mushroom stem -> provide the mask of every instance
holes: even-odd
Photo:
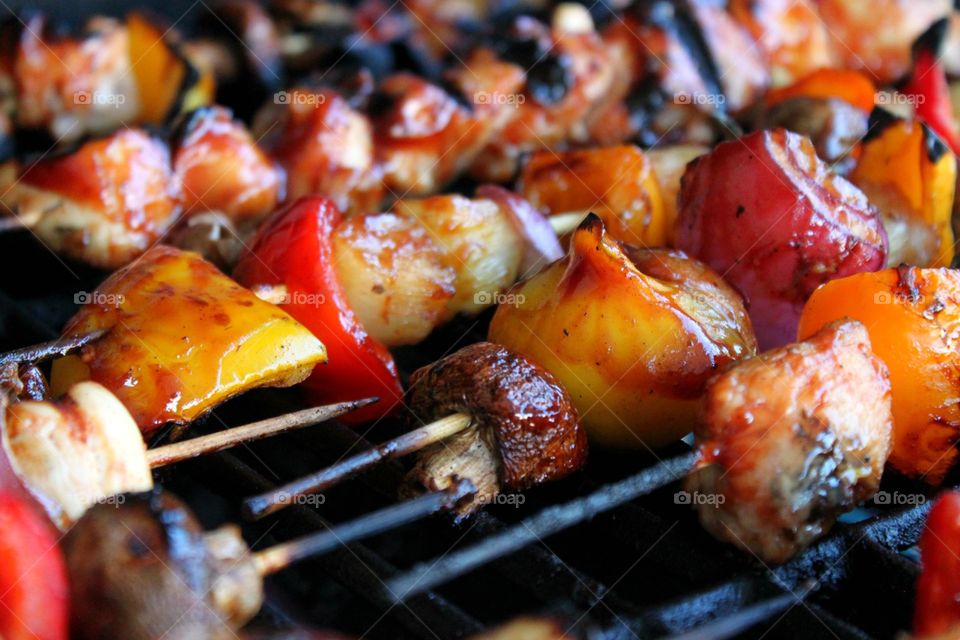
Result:
[[[426,494],[405,502],[389,506],[326,530],[271,547],[253,554],[254,565],[262,577],[271,574],[308,557],[321,554],[339,546],[395,528],[441,511],[449,510],[459,501],[474,491],[473,485],[467,480],[459,480],[446,489]]]
[[[13,350],[0,355],[0,366],[15,363],[37,363],[58,356],[63,356],[103,336],[106,330],[98,330],[67,338],[61,338]]]
[[[590,212],[582,211],[574,211],[555,214],[548,216],[548,220],[550,224],[557,236],[563,236],[574,231],[588,214]]]
[[[472,423],[472,417],[463,413],[456,413],[426,425],[373,448],[341,461],[331,466],[266,493],[248,498],[244,503],[244,515],[249,519],[259,519],[284,508],[293,502],[297,497],[317,492],[341,482],[382,461],[403,456],[445,439],[468,428]]]
[[[150,468],[157,468],[235,446],[242,443],[250,442],[296,429],[324,422],[378,401],[375,397],[310,408],[274,417],[203,436],[147,450],[147,460]]]

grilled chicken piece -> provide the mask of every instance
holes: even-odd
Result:
[[[413,373],[407,403],[418,425],[461,412],[471,415],[474,423],[465,431],[422,451],[415,468],[409,473],[407,490],[425,489],[431,491],[449,487],[453,477],[470,480],[478,490],[474,497],[458,506],[458,513],[462,518],[493,499],[504,489],[519,490],[568,475],[584,464],[587,452],[586,434],[580,425],[578,413],[567,393],[550,373],[517,353],[498,345],[484,342],[471,345]]]
[[[873,354],[866,328],[856,320],[832,323],[806,341],[788,345],[736,364],[712,380],[707,388],[703,421],[695,431],[701,459],[697,468],[688,479],[685,487],[693,494],[714,498],[696,501],[701,522],[714,536],[749,551],[766,563],[782,563],[830,530],[837,517],[876,493],[891,446],[892,415],[889,375],[886,365]]]
[[[455,285],[457,274],[446,252],[416,218],[400,216],[391,212],[356,216],[345,220],[335,229],[333,237],[333,259],[340,283],[351,307],[370,336],[387,346],[419,343],[438,325],[450,318],[448,306],[456,293]]]
[[[283,167],[287,175],[286,193],[290,200],[308,195],[321,194],[334,200],[340,210],[347,212],[361,212],[378,209],[384,197],[382,172],[375,158],[373,130],[366,116],[352,108],[343,97],[333,91],[296,88],[276,94],[276,101],[258,114],[253,127],[254,136],[274,159]]]
[[[827,27],[818,14],[815,0],[732,0],[728,5],[728,9],[733,17],[748,30],[767,59],[773,86],[785,85],[817,69],[835,66],[835,56]]]
[[[514,284],[519,274],[524,250],[524,242],[511,218],[511,213],[494,200],[483,198],[471,199],[458,195],[440,195],[427,198],[402,200],[395,203],[394,210],[397,215],[412,219],[421,224],[446,257],[446,261],[456,274],[453,297],[447,303],[448,315],[476,313],[493,304],[497,295]]]
[[[173,169],[182,190],[185,216],[210,211],[223,213],[240,223],[254,224],[274,210],[283,196],[283,176],[279,170],[257,145],[242,123],[234,119],[229,111],[220,107],[209,107],[197,111],[189,116],[183,126],[173,152]]]
[[[163,637],[187,640],[235,640],[237,630],[259,610],[262,602],[262,581],[237,527],[231,525],[206,533],[185,504],[168,493],[153,493],[117,495],[114,504],[99,504],[90,509],[74,526],[63,540],[71,587],[71,632],[83,640],[152,640]]]
[[[523,70],[525,77],[522,93],[490,98],[505,101],[510,109],[507,123],[473,162],[471,173],[475,178],[495,182],[504,182],[513,178],[518,170],[521,157],[524,153],[541,149],[558,149],[571,142],[587,142],[591,136],[589,123],[611,100],[617,98],[615,90],[619,72],[584,6],[562,5],[555,13],[553,24],[549,27],[529,17],[518,18],[510,31],[490,46],[498,58]]]
[[[478,114],[444,89],[410,73],[401,73],[386,78],[371,97],[368,109],[373,124],[376,155],[383,168],[385,187],[394,196],[434,194],[464,171],[489,138],[491,123],[483,122]]]
[[[5,51],[0,69],[0,83],[10,91],[11,109],[19,127],[45,129],[58,142],[76,141],[87,134],[101,134],[113,131],[126,123],[136,122],[140,108],[138,94],[129,51],[130,45],[127,31],[121,23],[108,18],[95,18],[88,23],[79,37],[61,37],[52,34],[44,17],[38,13],[25,23],[9,21],[17,26],[9,40],[12,50]]]
[[[720,366],[756,353],[756,341],[741,298],[716,272],[678,251],[638,249],[620,244],[606,234],[600,219],[591,214],[571,237],[569,255],[511,290],[512,299],[499,306],[490,324],[489,339],[517,351],[550,371],[570,393],[593,440],[606,445],[626,448],[659,447],[679,439],[692,429],[706,382]]]
[[[117,398],[101,385],[91,382],[76,384],[56,402],[30,401],[10,405],[6,409],[2,432],[3,451],[0,467],[3,489],[24,495],[33,503],[37,503],[58,527],[65,529],[91,506],[125,491],[147,491],[154,485],[147,461],[145,445],[135,422]]]
[[[52,249],[100,268],[111,269],[126,265],[159,239],[180,212],[179,190],[171,169],[169,151],[164,143],[137,129],[123,129],[109,137],[89,142],[67,155],[46,157],[23,168],[13,196],[21,216],[28,220],[36,220],[31,229]]]
[[[831,98],[796,97],[779,102],[764,111],[760,117],[757,128],[762,129],[783,128],[809,137],[814,146],[818,157],[827,163],[838,173],[846,174],[854,162],[849,158],[858,143],[868,132],[868,114],[841,99]]]
[[[308,376],[316,364],[326,361],[325,347],[311,333],[282,310],[261,300],[196,255],[161,245],[149,250],[139,261],[112,275],[91,296],[91,300],[65,325],[64,336],[75,336],[106,329],[107,334],[86,346],[80,355],[69,355],[54,362],[51,383],[54,392],[63,391],[76,382],[90,379],[105,385],[127,407],[145,436],[169,422],[186,424],[226,399],[256,387],[294,385]]]

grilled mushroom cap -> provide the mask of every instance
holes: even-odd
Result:
[[[424,450],[407,481],[433,491],[447,487],[454,476],[471,480],[477,488],[476,496],[459,507],[460,515],[465,515],[479,506],[494,499],[502,487],[521,489],[567,475],[584,465],[587,449],[586,433],[580,426],[578,414],[566,392],[549,372],[507,348],[486,342],[471,345],[414,373],[407,403],[415,419],[424,423],[460,412],[470,415],[474,421],[471,427],[457,435]]]
[[[72,638],[143,640],[163,637],[185,640],[215,640],[236,638],[234,631],[255,614],[262,601],[262,586],[247,549],[234,527],[227,527],[207,534],[185,504],[170,494],[157,491],[143,494],[124,494],[116,497],[112,504],[102,503],[90,509],[66,536],[63,545],[71,582],[71,616]]]

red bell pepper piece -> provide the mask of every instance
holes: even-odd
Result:
[[[283,309],[313,332],[326,345],[329,362],[316,367],[304,384],[311,402],[321,404],[378,396],[379,402],[346,415],[342,420],[353,423],[369,421],[388,415],[397,407],[403,393],[394,361],[386,348],[367,334],[347,302],[334,266],[331,239],[333,231],[341,220],[341,215],[331,200],[319,197],[307,197],[296,201],[273,215],[258,231],[249,249],[244,253],[234,271],[235,280],[246,286],[265,285],[285,285],[288,297]]]
[[[0,494],[0,638],[7,640],[67,640],[69,621],[69,590],[65,564],[51,524],[30,506],[10,493],[4,492]]]
[[[936,502],[929,513],[925,528],[920,539],[922,570],[917,586],[914,629],[917,636],[935,635],[960,627],[960,492],[953,491],[943,494]]]
[[[913,46],[913,61],[914,67],[911,76],[899,91],[913,99],[915,116],[923,121],[944,141],[949,145],[955,154],[960,154],[960,139],[954,119],[946,73],[939,59],[939,51],[949,26],[948,18],[944,18],[934,24],[917,39]]]

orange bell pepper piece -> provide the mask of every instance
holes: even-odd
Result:
[[[875,102],[876,88],[873,82],[864,74],[856,70],[824,68],[813,71],[790,85],[772,90],[766,94],[766,106],[771,106],[792,98],[800,98],[839,99],[867,113],[873,109]]]
[[[806,303],[799,322],[798,338],[803,341],[829,322],[847,317],[861,321],[868,330],[874,351],[887,365],[890,371],[894,422],[893,447],[888,463],[903,474],[922,478],[931,484],[938,485],[957,460],[956,444],[960,439],[960,406],[957,402],[957,383],[960,370],[960,351],[957,347],[957,337],[960,333],[960,272],[948,269],[923,269],[904,266],[832,280],[816,290]]]

